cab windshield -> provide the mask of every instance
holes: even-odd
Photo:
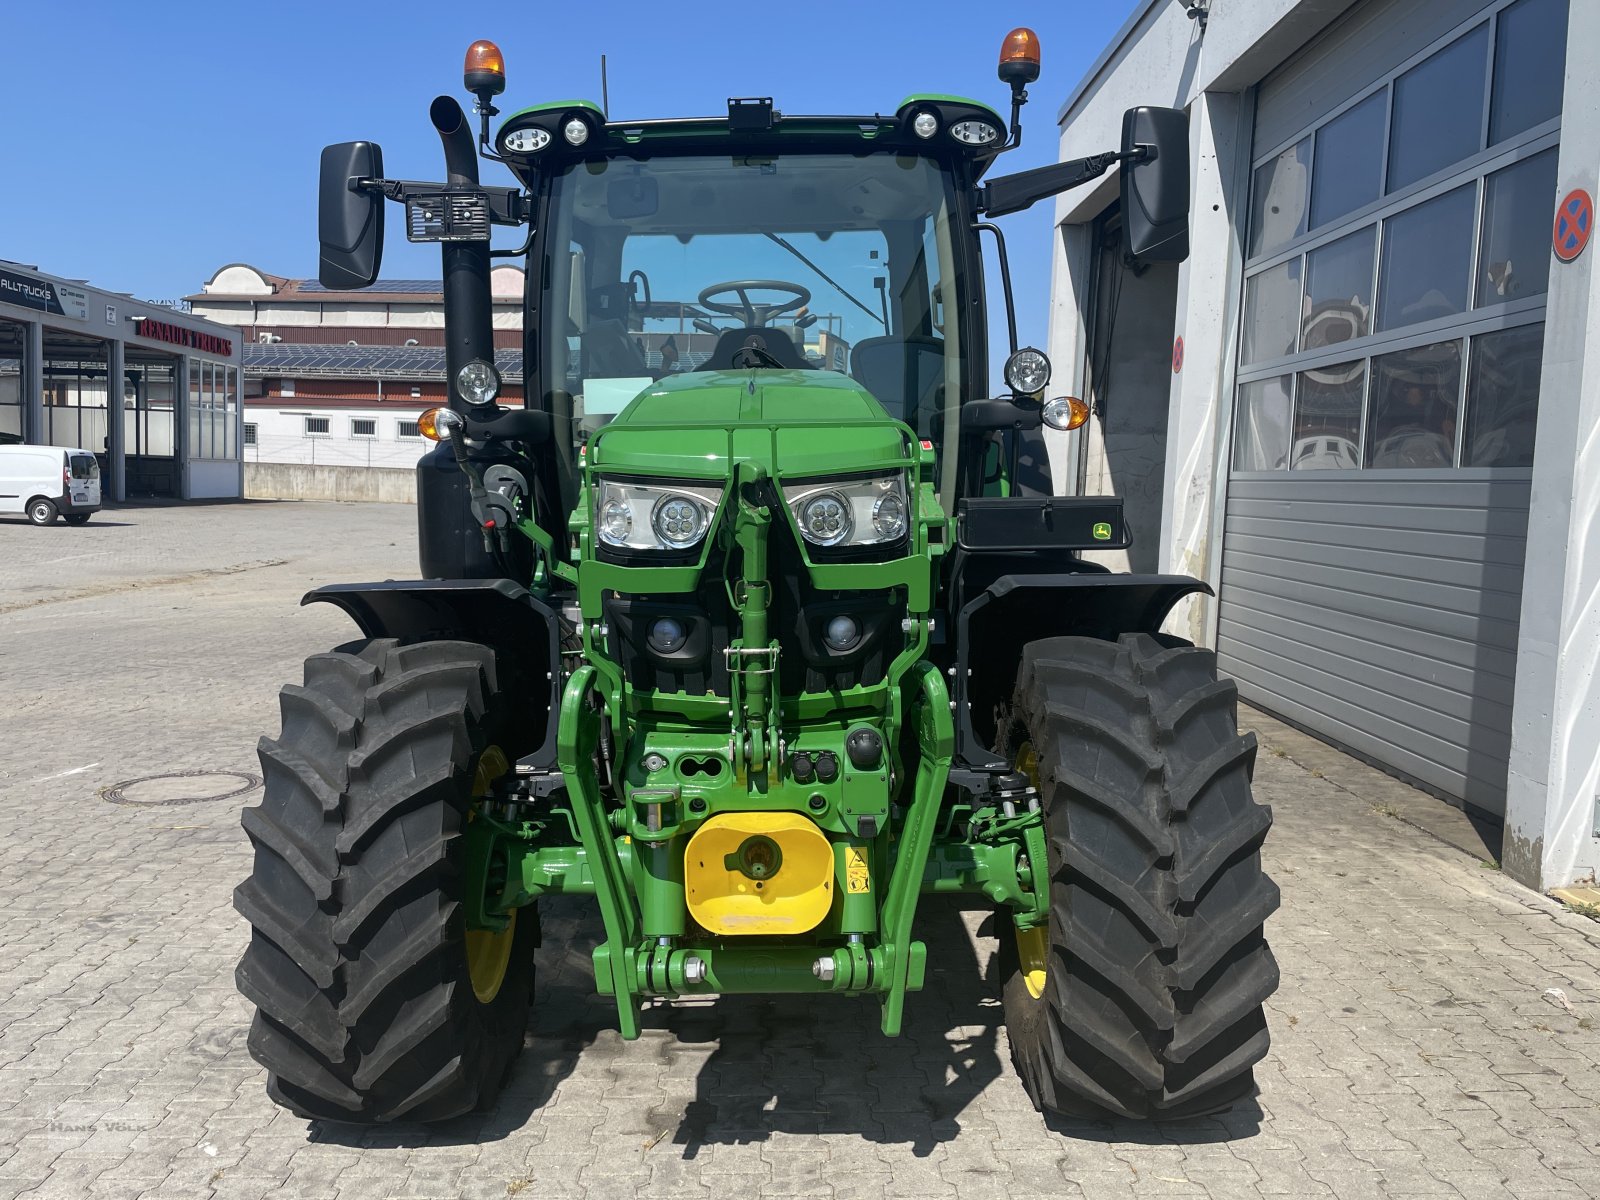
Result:
[[[952,189],[938,163],[915,155],[878,152],[859,154],[672,155],[576,163],[552,179],[545,241],[548,257],[539,323],[544,384],[559,425],[570,417],[575,447],[619,412],[640,390],[668,376],[728,369],[831,371],[848,375],[925,438],[955,427],[962,372]]]

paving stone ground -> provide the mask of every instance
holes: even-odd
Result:
[[[358,1131],[302,1121],[272,1107],[244,1043],[249,1012],[231,978],[247,934],[229,899],[249,865],[237,812],[255,796],[167,805],[108,804],[100,790],[147,775],[188,770],[253,772],[256,736],[276,729],[276,686],[298,678],[300,659],[351,636],[344,618],[326,606],[296,607],[315,583],[412,573],[414,511],[393,505],[246,504],[115,510],[80,529],[0,523],[0,1099],[0,1197],[622,1197],[626,1196],[1047,1197],[1469,1196],[1547,1200],[1600,1195],[1600,926],[1527,891],[1426,829],[1450,829],[1441,805],[1258,714],[1245,715],[1263,739],[1256,784],[1278,819],[1266,851],[1284,906],[1268,927],[1284,979],[1269,1007],[1275,1046],[1258,1073],[1260,1097],[1226,1116],[1189,1124],[1049,1125],[1030,1108],[1008,1059],[985,913],[928,903],[920,932],[929,944],[929,986],[911,1000],[906,1037],[881,1039],[870,1002],[743,998],[650,1012],[643,1038],[623,1044],[593,989],[589,961],[597,924],[581,903],[549,903],[526,1050],[496,1112],[442,1127]],[[159,784],[129,794],[161,799]]]

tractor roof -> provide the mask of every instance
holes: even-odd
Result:
[[[904,98],[891,115],[787,115],[774,109],[770,98],[730,99],[728,113],[720,116],[636,120],[609,120],[592,100],[576,99],[546,102],[520,109],[505,120],[495,140],[497,151],[519,170],[538,171],[543,160],[591,156],[603,145],[606,152],[626,154],[657,149],[718,151],[731,149],[839,152],[902,148],[911,152],[946,151],[965,155],[975,163],[980,176],[1005,145],[1005,122],[990,106],[959,96],[918,93]],[[928,115],[935,121],[931,132],[919,132],[913,123]],[[574,120],[584,128],[577,143],[566,135]],[[961,141],[950,131],[957,128],[981,141]]]

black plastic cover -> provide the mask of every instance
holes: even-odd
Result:
[[[959,547],[973,552],[1048,549],[1055,550],[1124,549],[1131,545],[1131,535],[1124,520],[1122,499],[1114,497],[975,497],[962,500],[958,509],[957,538]]]

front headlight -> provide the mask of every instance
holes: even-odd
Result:
[[[865,479],[815,481],[784,486],[784,496],[804,540],[823,548],[861,547],[896,542],[904,537],[909,526],[909,511],[904,474]]]
[[[1051,378],[1051,365],[1045,353],[1033,348],[1022,348],[1012,353],[1005,364],[1004,373],[1007,384],[1017,393],[1023,395],[1033,395],[1043,391]]]
[[[460,368],[456,376],[457,391],[463,400],[472,405],[479,406],[491,403],[498,397],[501,382],[499,374],[495,367],[487,361],[476,359],[469,362]]]
[[[647,483],[602,479],[597,481],[595,505],[595,527],[600,543],[619,549],[681,551],[692,549],[704,539],[721,496],[721,488],[687,483]]]

